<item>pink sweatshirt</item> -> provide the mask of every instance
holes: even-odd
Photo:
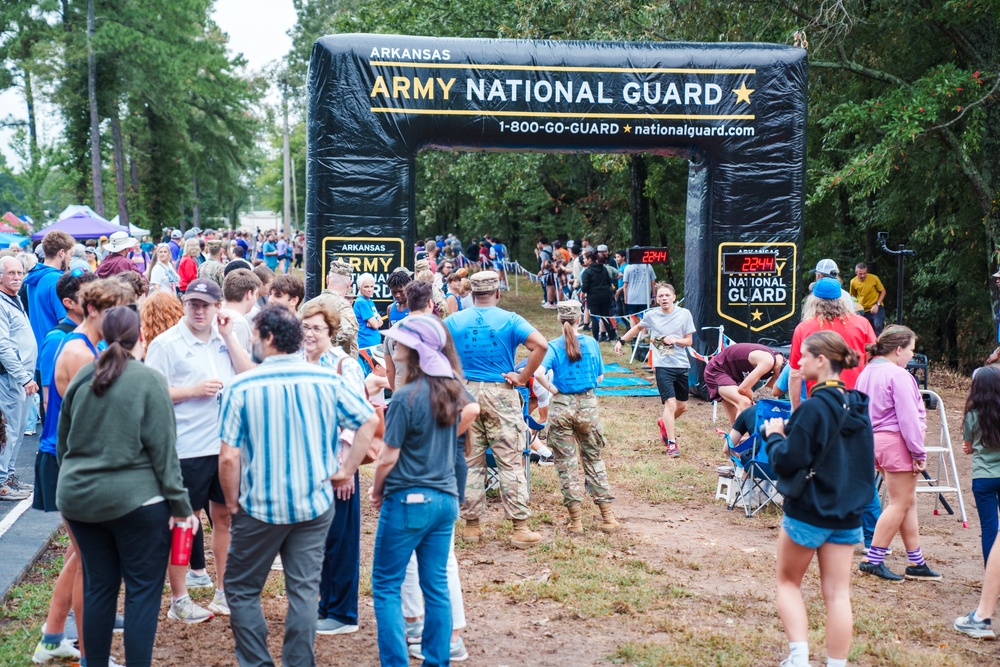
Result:
[[[889,360],[876,358],[865,367],[858,379],[855,389],[869,395],[869,413],[874,432],[899,432],[914,459],[925,459],[924,438],[926,427],[925,409],[915,378],[907,371]]]

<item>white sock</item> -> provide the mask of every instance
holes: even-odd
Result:
[[[847,663],[847,659],[836,659],[829,657],[827,659],[827,667],[846,667]]]
[[[974,611],[973,614],[973,620],[980,622],[981,622],[987,619],[985,619],[980,617],[976,611]]]
[[[808,665],[809,654],[808,643],[806,640],[801,642],[789,642],[789,657],[792,667],[803,667]]]
[[[536,453],[540,456],[545,457],[552,456],[552,452],[549,448],[544,445],[539,445]]]

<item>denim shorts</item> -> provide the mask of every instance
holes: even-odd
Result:
[[[842,544],[847,544],[851,545],[863,542],[863,534],[862,527],[846,529],[833,529],[818,527],[790,517],[785,515],[782,520],[782,527],[791,540],[801,546],[812,549],[817,549],[825,543]]]

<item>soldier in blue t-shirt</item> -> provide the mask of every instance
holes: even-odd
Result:
[[[549,444],[552,449],[565,505],[570,515],[569,533],[583,534],[581,503],[583,499],[583,489],[580,484],[579,469],[581,460],[587,489],[591,492],[602,516],[601,530],[608,533],[616,531],[619,527],[611,508],[613,498],[601,452],[606,445],[599,419],[597,399],[593,390],[602,380],[604,368],[599,345],[592,337],[577,337],[576,328],[583,316],[580,302],[571,300],[558,303],[558,317],[563,329],[563,335],[549,343],[542,367],[553,370],[553,383],[559,392],[552,398],[548,420]]]
[[[467,388],[481,406],[481,414],[469,430],[471,454],[467,457],[468,473],[465,502],[462,507],[462,516],[466,523],[462,536],[466,541],[477,542],[483,537],[480,521],[485,509],[486,449],[490,446],[496,459],[501,501],[506,514],[513,522],[512,546],[528,547],[540,541],[542,537],[526,527],[529,516],[527,482],[521,463],[526,433],[520,394],[513,387],[525,385],[541,362],[547,350],[547,341],[523,317],[499,308],[500,286],[499,276],[494,271],[481,271],[470,277],[474,306],[452,314],[445,321],[453,338],[465,375]],[[529,351],[528,363],[520,373],[514,372],[516,348],[523,344]]]

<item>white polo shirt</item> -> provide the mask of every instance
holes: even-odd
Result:
[[[148,347],[145,362],[147,366],[163,374],[171,388],[194,385],[206,380],[217,379],[228,385],[235,375],[227,347],[214,324],[208,344],[201,341],[191,332],[183,318],[178,324],[158,336]],[[219,424],[220,401],[218,396],[191,399],[174,404],[177,429],[177,455],[181,459],[218,455],[220,451]]]

